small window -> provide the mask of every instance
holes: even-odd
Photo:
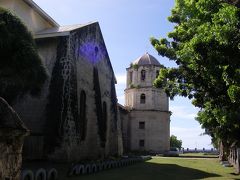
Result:
[[[145,94],[141,94],[140,98],[140,102],[141,104],[145,104],[145,100],[146,100]]]
[[[133,72],[131,72],[129,73],[130,81],[130,85],[132,82],[133,76]]]
[[[144,81],[145,81],[146,76],[146,72],[147,71],[143,70],[141,72],[141,80]]]
[[[159,70],[157,70],[156,73],[156,78],[157,78],[159,74]]]
[[[145,122],[139,122],[139,129],[145,129]]]
[[[140,141],[139,139],[139,147],[144,147],[145,145],[145,141],[141,139]]]

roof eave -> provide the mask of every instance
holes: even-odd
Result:
[[[34,35],[34,39],[40,39],[53,37],[68,36],[70,35],[70,31],[66,32],[59,32],[55,33],[43,34],[38,34]]]

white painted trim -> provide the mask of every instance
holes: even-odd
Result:
[[[34,35],[34,39],[38,39],[51,37],[55,37],[66,36],[70,35],[70,34],[69,30],[68,32],[59,32],[55,33],[41,34]]]

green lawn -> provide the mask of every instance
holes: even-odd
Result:
[[[225,167],[221,166],[216,158],[196,158],[168,157],[154,157],[153,159],[145,162],[136,164],[121,168],[107,170],[91,175],[84,175],[76,177],[66,178],[60,178],[60,180],[68,180],[66,179],[75,180],[175,180],[173,179],[180,180],[205,179],[211,180],[228,179],[228,180],[233,179],[240,179],[240,175],[234,175],[234,168]]]
[[[205,158],[217,158],[218,156],[218,155],[207,153],[183,153],[185,154],[180,154],[180,157],[195,157],[198,158],[196,157],[202,158],[200,157]]]

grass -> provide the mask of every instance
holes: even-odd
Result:
[[[216,180],[223,179],[227,180],[236,179],[240,179],[240,175],[234,175],[234,169],[229,167],[224,167],[220,165],[218,159],[214,158],[192,158],[170,157],[154,157],[153,159],[145,162],[121,168],[108,170],[104,171],[91,175],[86,175],[75,177],[67,178],[61,177],[60,180],[68,180],[66,179],[75,180],[135,180],[160,180],[158,179],[167,180],[186,180],[199,179]]]

